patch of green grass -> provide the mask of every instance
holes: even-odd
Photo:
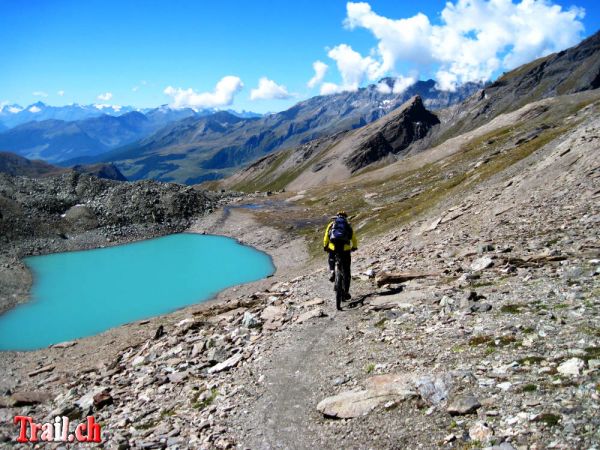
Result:
[[[367,365],[365,369],[366,373],[369,374],[373,372],[375,368],[375,364],[371,363]]]
[[[585,355],[581,358],[586,361],[586,362],[593,359],[600,359],[600,347],[588,347],[584,349],[585,353]]]
[[[374,324],[375,327],[380,329],[384,329],[385,328],[385,324],[387,320],[388,319],[384,317]]]
[[[451,350],[454,353],[463,353],[466,349],[467,348],[463,345],[457,344],[452,347]]]
[[[469,341],[469,345],[473,346],[477,346],[488,343],[493,342],[493,337],[488,335],[479,335],[472,337]]]
[[[137,425],[134,425],[135,428],[139,430],[147,430],[153,428],[157,425],[159,421],[156,419],[152,419]]]
[[[516,344],[519,342],[514,336],[510,335],[504,335],[497,339],[498,343],[497,345],[503,346],[507,346],[511,344],[516,343]]]
[[[200,394],[205,391],[200,391],[195,394],[192,403],[192,407],[196,409],[202,410],[211,405],[214,401],[218,395],[218,391],[216,388],[212,388],[210,392],[210,396],[205,399],[201,401],[198,401]]]
[[[537,385],[533,384],[526,384],[521,388],[521,392],[533,392],[537,391]]]
[[[552,427],[558,424],[561,418],[560,416],[555,414],[549,413],[543,413],[535,419],[536,422],[540,422],[545,424],[550,427]]]
[[[162,411],[161,412],[160,416],[162,420],[163,419],[167,417],[171,417],[176,415],[175,411],[171,409],[167,409]]]
[[[569,305],[565,303],[559,303],[555,305],[555,309],[564,309],[569,307]]]
[[[493,347],[487,347],[485,350],[485,354],[488,355],[489,355],[495,352],[497,350]]]
[[[520,314],[525,307],[526,309],[526,305],[520,304],[506,304],[508,305],[503,305],[500,309],[501,313],[512,314]]]
[[[582,327],[582,331],[586,334],[597,337],[600,337],[600,328],[598,328],[591,326],[584,326],[586,327]]]
[[[517,361],[519,365],[529,365],[540,364],[543,360],[544,362],[545,358],[537,356],[528,356],[517,360]]]
[[[534,332],[535,330],[535,328],[531,327],[526,327],[522,330],[524,334],[530,334]]]

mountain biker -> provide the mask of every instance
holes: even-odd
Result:
[[[328,252],[328,263],[330,272],[329,281],[333,282],[335,278],[335,253],[339,251],[342,264],[342,268],[347,275],[345,278],[346,283],[345,290],[347,293],[347,299],[351,298],[349,292],[350,284],[351,252],[357,250],[357,241],[356,236],[347,218],[347,213],[344,211],[339,211],[326,227],[323,242],[324,251]]]

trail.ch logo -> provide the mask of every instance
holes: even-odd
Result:
[[[70,425],[70,421],[68,417],[64,416],[57,416],[53,422],[41,423],[34,422],[33,418],[29,416],[18,416],[14,416],[14,424],[19,426],[19,434],[15,441],[19,443],[52,442],[91,442],[98,443],[102,442],[101,433],[101,427],[95,420],[93,416],[88,416],[85,422],[78,424],[75,428],[74,433],[69,433]]]

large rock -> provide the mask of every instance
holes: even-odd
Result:
[[[474,271],[481,271],[486,269],[492,266],[493,264],[493,260],[489,257],[485,256],[487,257],[482,257],[477,259],[471,264],[470,268]]]
[[[12,403],[15,407],[25,406],[29,406],[41,403],[48,401],[52,397],[48,393],[42,392],[26,391],[13,393],[11,397]]]
[[[481,405],[477,398],[471,394],[461,394],[463,395],[458,395],[450,399],[447,406],[447,412],[451,415],[462,415],[474,413]]]
[[[208,371],[208,373],[215,373],[230,369],[235,366],[243,359],[243,354],[239,353],[226,360],[212,367]]]
[[[327,315],[321,308],[315,308],[317,309],[310,310],[300,315],[297,319],[297,323],[302,323],[306,321],[315,318],[328,316]]]
[[[330,397],[324,399],[317,405],[317,409],[323,414],[328,417],[343,418],[351,418],[365,415],[381,404],[391,401],[395,402],[402,401],[415,397],[417,395],[411,387],[411,377],[401,374],[390,374],[371,377],[366,382],[367,389],[363,390],[355,390],[349,391]]]
[[[584,361],[578,358],[571,358],[558,366],[557,370],[560,374],[574,376],[579,376],[580,372],[585,366]]]
[[[449,374],[443,374],[434,376],[429,375],[419,378],[416,382],[417,390],[423,399],[430,404],[436,405],[447,399],[451,388],[452,388],[452,376]]]

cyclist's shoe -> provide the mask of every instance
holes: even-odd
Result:
[[[346,300],[350,300],[352,298],[351,294],[347,293],[346,292],[345,299]]]
[[[335,273],[334,271],[330,271],[329,277],[329,281],[332,282],[334,282],[335,278]]]

